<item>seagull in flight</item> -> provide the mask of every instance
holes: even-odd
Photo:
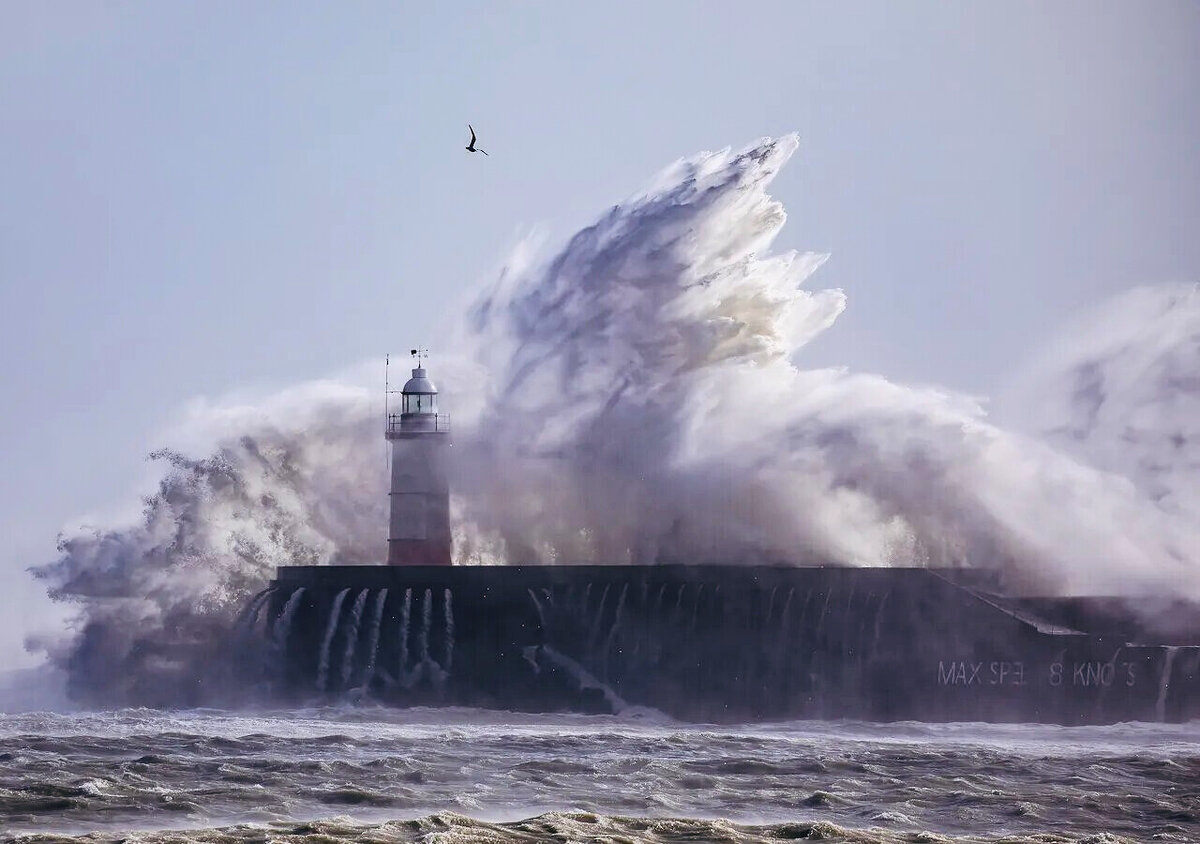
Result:
[[[469,152],[482,152],[485,156],[489,154],[484,149],[475,147],[476,139],[476,134],[469,123],[468,127],[471,132],[471,137],[469,145],[465,149]]]

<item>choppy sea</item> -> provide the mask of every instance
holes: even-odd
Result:
[[[1200,841],[1200,725],[1133,724],[1077,728],[959,724],[804,722],[719,727],[676,723],[648,712],[632,717],[515,714],[461,709],[402,710],[360,707],[275,711],[123,711],[63,714],[0,714],[0,838],[6,841],[244,842],[739,841],[805,840],[872,842],[996,841]]]

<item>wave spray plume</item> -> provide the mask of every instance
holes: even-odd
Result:
[[[682,160],[664,171],[648,190],[614,207],[545,262],[533,261],[528,243],[465,312],[436,371],[455,424],[451,468],[456,563],[836,562],[854,565],[977,565],[1001,568],[1009,582],[1044,592],[1199,591],[1200,536],[1194,523],[1158,505],[1125,477],[991,424],[979,402],[943,390],[905,387],[874,375],[802,367],[805,346],[833,325],[847,303],[841,291],[804,288],[827,256],[770,250],[787,217],[766,190],[798,145],[793,135]],[[166,476],[138,524],[66,537],[59,560],[37,569],[56,596],[80,602],[80,632],[66,641],[38,643],[72,672],[74,692],[95,701],[143,702],[180,685],[160,678],[200,670],[180,641],[198,642],[231,624],[238,605],[284,563],[381,562],[386,521],[376,402],[368,390],[323,384],[296,388],[245,413],[213,408],[227,431],[213,456],[198,460],[171,454]]]

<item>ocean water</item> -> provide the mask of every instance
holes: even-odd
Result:
[[[804,722],[719,727],[676,723],[649,711],[621,717],[516,714],[462,709],[386,709],[362,706],[281,711],[163,711],[136,709],[93,713],[0,715],[0,836],[6,841],[320,841],[716,841],[809,840],[870,842],[995,841],[1200,841],[1200,725],[1133,724],[1075,728],[1024,725]]]

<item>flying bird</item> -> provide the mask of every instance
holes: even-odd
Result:
[[[469,152],[482,152],[485,156],[489,154],[484,149],[475,147],[476,139],[476,134],[469,123],[468,127],[471,132],[471,137],[469,145],[465,149]]]

